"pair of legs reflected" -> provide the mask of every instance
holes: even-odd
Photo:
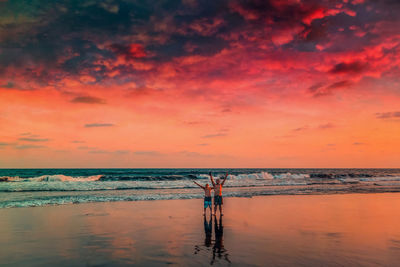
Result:
[[[215,238],[215,242],[213,248],[213,257],[211,263],[212,265],[214,262],[217,255],[219,259],[223,257],[226,261],[230,263],[231,262],[228,257],[229,255],[224,247],[223,238],[223,225],[222,218],[221,214],[219,218],[219,223],[217,220],[217,216],[214,217],[214,224]]]

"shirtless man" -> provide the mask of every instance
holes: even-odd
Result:
[[[222,198],[222,188],[228,176],[228,171],[225,176],[226,177],[220,177],[224,179],[223,180],[221,184],[220,179],[216,179],[215,183],[211,172],[208,174],[210,175],[210,179],[213,185],[214,193],[214,215],[216,215],[217,210],[217,206],[219,206],[220,215],[223,215],[222,212],[223,199]]]
[[[201,185],[194,181],[193,181],[194,183],[203,189],[205,193],[204,200],[204,215],[206,215],[206,210],[208,206],[210,210],[210,215],[212,215],[211,198],[211,190],[214,189],[210,187],[208,183],[204,186]]]

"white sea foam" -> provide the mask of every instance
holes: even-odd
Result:
[[[195,180],[201,184],[210,183],[208,174],[190,174],[178,175],[160,174],[160,176],[136,176],[129,174],[122,176],[119,172],[114,175],[109,173],[108,176],[104,175],[81,176],[55,175],[43,175],[31,178],[9,177],[0,177],[9,182],[0,182],[0,207],[39,206],[43,205],[106,201],[127,201],[142,200],[199,198],[203,196],[203,192],[191,180]],[[345,174],[315,174],[283,172],[279,173],[262,171],[258,172],[230,174],[224,186],[224,196],[247,197],[257,195],[280,194],[302,194],[346,192],[358,192],[393,191],[400,190],[400,175],[395,175],[368,177],[361,176],[356,178],[353,173]],[[219,178],[225,174],[215,172],[214,177]],[[9,192],[21,192],[18,194],[9,194]]]
[[[74,177],[63,175],[45,175],[37,177],[29,178],[11,177],[7,177],[9,182],[80,182],[95,181],[99,180],[102,175],[86,176]]]

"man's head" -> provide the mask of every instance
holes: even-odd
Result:
[[[220,184],[220,179],[216,179],[216,184]]]
[[[209,188],[209,184],[208,183],[204,186],[207,188]]]

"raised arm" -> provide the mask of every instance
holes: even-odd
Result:
[[[227,172],[221,184],[223,186],[229,174],[227,173],[229,172]]]
[[[211,172],[209,172],[211,182],[213,185],[214,187],[215,185],[215,183]]]
[[[205,189],[205,187],[201,185],[194,181],[193,180],[194,183],[203,189]]]

